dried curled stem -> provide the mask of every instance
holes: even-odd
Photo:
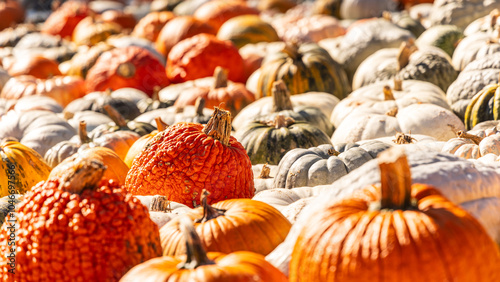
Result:
[[[456,134],[457,137],[462,138],[468,139],[475,143],[477,146],[481,142],[483,138],[479,136],[465,132],[461,130],[459,131],[457,131]]]
[[[413,141],[417,141],[415,138],[411,137],[411,131],[409,135],[408,135],[401,132],[397,132],[394,140],[391,140],[396,144],[411,144],[415,142]]]
[[[231,130],[231,116],[230,112],[221,109],[216,106],[212,115],[210,119],[202,131],[209,136],[219,141],[226,146],[230,144],[229,143]]]
[[[213,74],[214,79],[214,83],[213,88],[215,89],[220,88],[227,87],[228,83],[228,71],[225,69],[219,66],[217,66],[214,71],[214,76]]]
[[[277,129],[290,126],[291,125],[295,123],[295,121],[294,119],[290,117],[286,117],[280,114],[277,114],[274,120],[264,121],[263,123],[269,126],[273,127]]]
[[[96,189],[104,174],[106,167],[101,161],[77,158],[74,162],[73,165],[69,166],[62,176],[60,178],[60,189],[71,193],[75,193],[79,194],[85,190],[90,189]]]
[[[270,171],[271,171],[268,165],[268,163],[264,164],[260,173],[258,177],[260,179],[266,179],[271,178],[270,175]]]
[[[167,213],[171,213],[172,211],[170,203],[171,203],[166,196],[159,195],[155,195],[152,200],[150,204],[149,209],[151,211],[163,212]]]

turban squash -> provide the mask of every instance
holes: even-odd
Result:
[[[254,193],[253,175],[250,160],[243,147],[234,137],[230,136],[231,128],[230,113],[216,108],[211,119],[206,126],[192,123],[178,123],[157,134],[152,142],[134,159],[126,180],[125,186],[127,190],[136,195],[162,195],[167,196],[169,200],[181,203],[193,207],[199,204],[199,196],[204,188],[212,194],[207,199],[212,203],[231,198],[251,198]]]
[[[133,268],[119,281],[123,282],[144,281],[164,281],[179,282],[202,281],[210,282],[225,281],[232,282],[249,281],[262,282],[266,281],[283,282],[287,281],[286,276],[266,261],[262,255],[245,251],[232,252],[225,254],[217,252],[206,252],[201,243],[198,235],[189,218],[183,217],[180,221],[180,226],[187,254],[183,256],[163,256],[159,258],[152,259]]]
[[[0,257],[0,276],[14,281],[76,281],[80,279],[91,281],[117,281],[132,267],[144,261],[161,255],[161,250],[158,227],[151,220],[147,209],[138,199],[127,193],[114,181],[101,178],[106,168],[101,162],[93,160],[84,160],[76,162],[59,177],[50,179],[34,186],[30,192],[24,196],[17,209],[16,218],[18,224],[16,262],[15,274],[9,273],[6,256]],[[3,225],[0,235],[0,249],[3,254],[9,253],[7,225]]]
[[[369,186],[351,196],[332,204],[321,212],[309,219],[309,223],[299,235],[293,251],[290,266],[290,281],[366,281],[376,277],[381,277],[387,281],[430,281],[463,280],[497,281],[500,277],[500,252],[492,239],[477,220],[461,208],[448,200],[434,187],[426,184],[412,183],[409,166],[402,148],[395,147],[381,154],[379,158],[379,165],[381,176],[381,186]]]

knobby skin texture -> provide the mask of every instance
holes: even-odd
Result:
[[[209,190],[208,202],[213,203],[230,198],[251,198],[254,193],[253,175],[250,160],[242,146],[234,137],[230,137],[228,147],[202,132],[203,125],[191,123],[177,123],[155,136],[153,141],[136,157],[126,178],[125,187],[131,193],[137,195],[154,195],[158,194],[167,196],[170,200],[194,207],[193,202],[200,206],[200,196],[203,189]]]
[[[413,184],[412,195],[417,201],[417,210],[377,210],[370,208],[370,203],[378,200],[380,192],[376,187],[368,187],[355,196],[332,205],[322,213],[311,219],[309,227],[303,230],[295,246],[290,264],[290,281],[486,281],[500,281],[500,256],[498,248],[475,218],[445,198],[434,188],[421,184]]]
[[[141,204],[139,200],[119,188],[118,183],[111,181],[103,181],[95,191],[85,190],[80,194],[67,192],[60,189],[59,179],[41,182],[26,194],[16,213],[17,226],[15,258],[16,262],[15,274],[9,273],[9,261],[5,256],[11,252],[8,239],[11,233],[8,229],[9,224],[4,224],[0,232],[0,277],[6,281],[117,281],[132,267],[147,260],[161,255],[161,250],[158,227],[150,218],[146,207]]]

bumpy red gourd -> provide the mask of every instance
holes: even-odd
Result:
[[[211,194],[208,198],[209,203],[214,203],[222,200],[234,198],[251,198],[254,193],[253,175],[250,160],[244,148],[234,137],[230,136],[231,127],[230,120],[230,113],[216,108],[209,123],[205,126],[193,123],[178,123],[157,134],[154,139],[134,160],[126,179],[125,188],[130,192],[136,195],[154,195],[158,194],[167,196],[169,200],[181,203],[193,207],[200,204],[200,196],[203,189],[208,190]]]
[[[107,181],[102,178],[105,168],[102,163],[95,161],[81,161],[59,178],[52,178],[38,184],[24,196],[16,211],[17,228],[15,258],[15,274],[8,272],[11,267],[5,255],[0,256],[0,277],[9,281],[117,281],[132,267],[144,261],[161,255],[161,250],[158,227],[150,218],[147,208],[136,198],[122,190],[115,181]],[[8,224],[4,224],[0,233],[0,253],[5,254],[10,253]],[[14,219],[9,216],[7,220]]]

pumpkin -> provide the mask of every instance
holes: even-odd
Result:
[[[221,107],[230,111],[231,115],[235,115],[246,106],[256,100],[255,97],[242,83],[232,83],[228,81],[228,74],[226,70],[220,67],[216,67],[214,71],[214,84],[210,87],[202,87],[192,88],[183,92],[173,105],[180,108],[190,105],[194,105],[198,98],[203,98],[205,101],[205,107],[212,109],[220,105]]]
[[[22,37],[12,50],[14,57],[24,57],[38,55],[57,61],[59,63],[70,59],[76,52],[76,47],[68,41],[60,38],[61,37],[37,32],[31,32]]]
[[[123,158],[123,159],[125,163],[128,167],[131,167],[132,163],[135,158],[153,139],[158,133],[165,130],[168,126],[168,124],[164,123],[161,118],[158,117],[155,119],[157,130],[153,131],[149,134],[142,136],[133,143],[129,148],[126,154],[125,158]]]
[[[244,15],[258,15],[259,11],[255,8],[249,6],[245,1],[231,0],[215,0],[213,1],[209,1],[203,4],[195,10],[193,16],[197,19],[201,21],[206,22],[212,26],[216,31],[228,20],[234,17]]]
[[[355,89],[372,83],[377,81],[391,79],[389,78],[399,77],[404,80],[418,80],[430,82],[438,86],[444,91],[451,85],[456,78],[458,74],[451,63],[451,58],[443,51],[436,47],[430,46],[426,46],[419,48],[415,46],[413,41],[402,43],[399,49],[394,48],[382,49],[371,55],[360,64],[353,77],[353,88]]]
[[[148,207],[150,215],[151,220],[157,224],[159,228],[163,227],[164,225],[175,217],[179,215],[184,214],[193,210],[185,205],[167,200],[165,196],[157,195],[152,196],[135,196],[140,200],[142,204]]]
[[[130,13],[124,12],[125,11],[113,10],[107,10],[102,13],[100,17],[103,22],[106,22],[115,23],[121,26],[122,29],[131,31],[135,26],[137,23],[137,21],[134,16]]]
[[[137,106],[141,114],[158,109],[168,108],[169,107],[173,105],[173,104],[174,103],[169,101],[165,102],[159,100],[159,95],[160,87],[156,87],[151,97],[149,97],[142,99],[137,102]]]
[[[281,51],[285,46],[285,42],[279,41],[275,42],[261,42],[253,44],[251,43],[247,44],[239,49],[239,52],[243,60],[244,73],[243,77],[247,83],[247,88],[254,92],[256,89],[254,81],[249,78],[254,77],[258,74],[257,70],[260,68],[265,56],[269,53]]]
[[[296,42],[318,42],[323,39],[341,36],[345,34],[346,30],[340,23],[341,22],[332,16],[324,15],[313,15],[304,17],[303,14],[286,13],[285,16],[274,19],[271,23],[276,30],[279,36],[283,41],[291,43]]]
[[[408,161],[411,167],[411,176],[414,183],[421,183],[437,187],[444,196],[454,203],[459,205],[478,220],[496,242],[500,243],[499,218],[495,216],[500,210],[500,198],[498,166],[479,162],[473,162],[448,154],[437,152],[415,150],[411,144],[405,148]],[[319,187],[325,189],[312,199],[299,215],[288,235],[286,240],[265,258],[287,275],[291,256],[297,237],[302,230],[309,229],[308,225],[312,219],[330,207],[348,197],[352,197],[353,193],[363,188],[380,182],[380,173],[377,160],[371,160],[364,165],[329,185],[317,186],[313,190]],[[300,188],[288,190],[292,192]],[[434,269],[428,273],[435,273]]]
[[[342,1],[340,0],[319,0],[314,2],[313,11],[314,14],[320,14],[329,15],[334,17],[340,19],[340,6]]]
[[[175,17],[173,13],[169,11],[152,11],[138,21],[133,30],[132,33],[133,36],[146,39],[152,42],[155,42],[158,36],[164,25]]]
[[[39,181],[46,180],[49,175],[51,169],[43,160],[41,156],[34,150],[12,139],[3,139],[0,143],[0,165],[2,169],[0,171],[0,197],[3,197],[14,194],[23,194]]]
[[[339,127],[346,117],[355,112],[371,112],[375,109],[380,112],[387,113],[395,109],[401,110],[404,108],[414,104],[431,104],[436,105],[448,110],[451,110],[444,92],[437,86],[428,82],[413,80],[406,80],[402,81],[397,78],[392,80],[373,83],[355,90],[349,96],[338,103],[331,113],[330,120],[335,127]]]
[[[379,153],[391,147],[389,144],[377,140],[373,140],[363,144],[351,143],[343,143],[332,145],[326,144],[306,149],[304,148],[299,148],[288,151],[279,162],[277,171],[272,188],[285,188],[289,189],[297,187],[322,185],[331,183],[372,159],[376,158]]]
[[[184,217],[181,221],[180,226],[185,247],[187,251],[185,256],[181,257],[175,256],[163,256],[159,258],[152,259],[133,268],[120,280],[121,282],[142,281],[154,280],[157,281],[175,281],[184,282],[196,280],[209,281],[270,281],[283,282],[287,280],[286,276],[267,262],[263,256],[255,253],[244,251],[233,252],[226,254],[215,252],[211,252],[207,253],[203,247],[200,238],[192,224],[188,218]]]
[[[257,120],[272,120],[279,114],[293,119],[297,122],[306,122],[314,125],[330,136],[333,132],[334,128],[329,119],[321,110],[313,106],[293,106],[290,94],[283,81],[280,80],[273,83],[272,97],[272,101],[268,111],[261,109],[261,114],[256,115],[255,112],[251,117],[249,112],[248,112],[237,120],[239,123],[237,124],[233,121],[233,127],[237,130],[245,124]],[[247,109],[247,111],[251,111],[251,109]]]
[[[45,155],[46,151],[59,142],[69,139],[76,134],[74,128],[58,115],[49,111],[43,110],[21,111],[15,111],[11,110],[0,118],[0,139],[11,137],[18,139],[24,145],[38,152],[41,156]]]
[[[340,6],[340,18],[345,19],[360,19],[376,17],[381,17],[384,11],[397,11],[397,5],[396,1],[388,0],[342,0]]]
[[[258,0],[257,8],[262,12],[269,11],[274,11],[280,13],[284,13],[296,6],[298,5],[297,1],[289,0]]]
[[[230,136],[231,125],[229,112],[216,108],[211,119],[206,126],[190,123],[182,123],[174,124],[158,134],[150,144],[134,159],[126,180],[126,189],[134,194],[145,195],[165,195],[170,200],[192,207],[199,203],[199,196],[203,188],[213,194],[207,199],[212,203],[226,199],[237,198],[250,198],[254,195],[253,179],[250,160],[243,147],[234,137]]]
[[[394,148],[381,154],[378,160],[381,177],[381,186],[370,186],[353,195],[331,205],[326,209],[312,217],[298,237],[292,253],[289,277],[291,281],[325,281],[330,274],[332,280],[341,279],[356,281],[366,280],[375,275],[380,275],[388,280],[402,280],[412,281],[413,277],[418,280],[439,281],[450,279],[493,281],[500,279],[500,253],[494,242],[478,221],[472,216],[446,198],[433,186],[417,183],[412,184],[410,169],[403,150]],[[436,266],[433,258],[441,256],[443,264]],[[480,242],[481,248],[472,247],[470,241],[473,237],[473,242]],[[370,252],[360,255],[361,248],[369,248]],[[327,247],[320,242],[329,242]],[[466,249],[469,255],[462,255]],[[471,267],[464,268],[463,264]]]
[[[429,16],[430,25],[445,24],[451,24],[463,29],[476,19],[486,15],[494,9],[500,9],[500,2],[494,1],[477,0],[475,1],[461,1],[459,5],[456,3],[450,2],[446,0],[435,0]]]
[[[163,27],[159,33],[156,39],[155,43],[155,47],[161,54],[167,58],[170,52],[175,45],[183,40],[191,37],[198,34],[205,33],[215,35],[217,34],[217,30],[207,23],[197,19],[191,16],[177,16],[167,22]]]
[[[439,141],[446,141],[455,137],[455,132],[466,129],[463,123],[452,111],[433,104],[420,104],[412,104],[399,110],[396,108],[386,113],[381,109],[374,109],[362,111],[355,111],[347,116],[337,127],[332,137],[332,143],[346,143],[372,139],[388,136],[392,136],[395,132],[399,132],[426,135],[434,138]]]
[[[24,195],[18,194],[9,194],[11,195],[5,196],[0,198],[0,226],[4,223],[5,219],[9,214],[10,213],[14,213],[17,206],[21,200],[23,196]]]
[[[172,125],[181,122],[197,123],[202,124],[207,124],[214,110],[205,108],[205,100],[202,98],[198,98],[194,106],[187,106],[179,108],[174,106],[160,109],[153,110],[142,114],[135,119],[134,121],[155,124],[155,118],[160,118],[166,123]]]
[[[50,78],[54,76],[58,76],[62,75],[58,67],[59,64],[56,61],[39,56],[35,55],[35,56],[16,58],[8,70],[8,71],[11,76],[30,75],[42,79],[46,79]]]
[[[417,39],[426,29],[421,22],[422,13],[420,19],[417,15],[417,18],[410,14],[410,12],[406,10],[401,11],[394,11],[392,12],[384,11],[382,15],[385,19],[389,20],[393,23],[402,28],[410,31]]]
[[[100,55],[105,52],[113,49],[113,47],[103,42],[90,47],[82,49],[83,50],[78,52],[70,59],[72,60],[67,61],[68,67],[65,73],[65,75],[79,76],[85,79],[89,70],[95,63]]]
[[[43,24],[41,29],[43,33],[54,35],[58,35],[64,38],[71,38],[74,30],[78,23],[85,18],[93,13],[89,8],[88,4],[84,2],[78,1],[66,1],[55,11],[52,13],[50,15]]]
[[[476,60],[468,64],[451,85],[446,93],[447,98],[454,113],[463,120],[465,115],[466,110],[473,97],[489,84],[497,84],[500,74],[500,53],[497,54],[493,54]]]
[[[85,95],[86,90],[84,81],[80,77],[64,76],[57,76],[46,79],[39,79],[30,75],[23,75],[10,78],[5,85],[0,93],[0,98],[12,99],[16,100],[26,96],[37,95],[41,95],[50,97],[57,101],[62,106],[66,106],[72,101]]]
[[[291,226],[287,219],[277,210],[263,202],[246,199],[233,199],[222,201],[212,205],[207,204],[208,192],[203,191],[202,198],[202,206],[185,213],[193,223],[197,233],[201,238],[201,244],[208,251],[227,253],[238,251],[249,251],[265,255],[269,253],[284,240]],[[179,229],[179,222],[182,217],[175,217],[160,229],[160,234],[164,256],[179,255],[185,254],[186,250],[182,240],[182,234]],[[257,240],[252,238],[262,238]]]
[[[329,136],[316,126],[307,122],[295,122],[294,118],[286,117],[280,113],[272,120],[255,121],[244,125],[236,131],[235,136],[242,144],[251,160],[252,164],[267,163],[274,165],[278,164],[285,154],[289,151],[296,148],[307,148],[324,144],[331,144]]]
[[[484,32],[487,33],[491,33],[495,31],[495,30],[499,25],[498,18],[500,15],[500,11],[497,9],[492,9],[489,14],[482,17],[478,18],[468,25],[464,30],[464,35],[468,36],[476,33],[480,33]]]
[[[108,89],[105,91],[97,91],[89,93],[82,98],[75,100],[66,106],[64,110],[65,114],[69,115],[73,115],[83,111],[93,111],[101,113],[106,113],[104,106],[109,105],[118,111],[125,119],[133,119],[141,114],[137,104],[140,100],[148,97],[145,93],[139,90],[131,88],[122,88],[114,91]]]
[[[481,59],[492,54],[498,53],[500,50],[500,34],[494,35],[482,32],[478,32],[470,35],[461,40],[457,46],[453,54],[452,61],[456,69],[461,71],[465,69],[467,65],[476,60]]]
[[[221,26],[217,33],[217,38],[231,41],[238,49],[248,44],[263,42],[270,42],[279,41],[280,39],[276,31],[271,24],[267,23],[257,15],[241,15],[230,19]]]
[[[466,109],[464,118],[464,122],[468,130],[473,128],[477,124],[484,121],[491,120],[496,120],[500,119],[499,113],[500,97],[500,89],[499,84],[489,84],[480,91],[475,95],[473,96]]]
[[[283,80],[291,95],[308,92],[317,91],[330,93],[340,99],[345,97],[350,92],[351,88],[344,71],[340,67],[323,48],[314,43],[306,43],[299,46],[295,45],[286,45],[284,49],[280,52],[273,53],[266,57],[261,67],[257,83],[257,90],[255,94],[257,99],[266,96],[270,96],[272,92],[272,85],[274,81]]]
[[[453,56],[455,49],[464,37],[463,31],[456,26],[452,25],[437,25],[431,27],[426,30],[419,36],[415,42],[416,45],[420,47],[427,46],[434,46],[439,48],[446,52],[450,57]]]
[[[478,159],[489,154],[500,155],[500,134],[496,134],[497,132],[496,126],[494,128],[495,134],[482,137],[468,132],[461,131],[457,132],[457,138],[455,138],[448,140],[442,149],[442,152],[453,154],[459,157],[470,159]]]
[[[309,113],[313,114],[310,120],[315,120],[316,118],[322,119],[320,112],[325,116],[329,117],[336,106],[339,102],[338,98],[330,94],[322,92],[309,92],[301,94],[289,95],[289,91],[279,92],[289,96],[293,112],[305,110],[303,114]],[[236,115],[232,121],[233,128],[236,130],[246,123],[258,117],[265,116],[274,112],[275,111],[274,107],[275,101],[273,96],[266,96],[252,103],[244,108]],[[332,130],[332,126],[327,122],[323,129],[326,133]],[[289,104],[285,104],[286,107],[289,107]]]
[[[136,133],[141,136],[151,133],[156,128],[150,124],[133,121],[134,120],[129,121],[124,118],[116,109],[109,105],[104,105],[103,107],[107,114],[113,121],[112,123],[104,124],[98,126],[90,132],[89,137],[94,139],[105,135],[109,133],[120,131],[130,131]]]
[[[72,36],[72,41],[78,46],[82,45],[91,46],[96,44],[105,40],[112,35],[120,33],[122,29],[118,23],[113,22],[109,22],[103,21],[100,17],[94,16],[88,16],[79,22],[74,29]]]
[[[10,0],[5,0],[0,3],[0,30],[3,30],[17,23],[22,23],[25,18],[25,11],[23,6],[18,1]]]
[[[381,49],[386,48],[398,48],[402,42],[414,37],[410,31],[403,29],[390,21],[383,19],[370,19],[350,26],[346,33],[343,37],[332,38],[321,40],[318,44],[322,47],[327,50],[333,59],[343,66],[349,80],[351,80],[356,70],[361,63],[372,54]]]
[[[0,46],[3,47],[13,47],[26,35],[30,33],[37,32],[38,30],[35,25],[31,24],[19,24],[14,27],[10,27],[2,30],[0,32]]]
[[[237,48],[229,41],[219,40],[213,35],[201,33],[181,41],[174,46],[168,55],[167,60],[166,72],[169,79],[174,83],[178,83],[205,77],[212,75],[217,65],[228,70],[228,77],[230,81],[241,82],[243,74],[243,62]]]
[[[61,113],[63,110],[62,106],[58,103],[54,99],[47,96],[37,95],[28,96],[21,98],[18,100],[5,100],[7,101],[11,101],[8,110],[12,110],[20,112],[24,111],[39,110],[44,110],[49,111],[55,113]]]
[[[146,207],[141,204],[139,200],[124,191],[116,181],[102,179],[106,167],[99,161],[84,160],[76,163],[58,178],[52,178],[33,187],[31,191],[23,197],[23,201],[19,205],[16,216],[19,231],[16,236],[16,245],[17,249],[15,275],[8,272],[8,259],[4,255],[0,260],[0,276],[18,280],[73,281],[80,279],[116,281],[135,265],[161,255],[158,227],[151,221]],[[9,232],[6,225],[0,232],[0,248],[3,254],[9,252],[8,240]],[[83,248],[76,247],[80,242],[90,242]],[[73,270],[64,273],[59,270],[67,267]],[[33,260],[38,261],[33,266]]]
[[[138,38],[128,35],[122,33],[117,35],[110,36],[105,42],[116,48],[124,48],[132,46],[143,48],[147,50],[165,67],[166,62],[166,58],[155,49],[154,43],[142,38]]]
[[[89,92],[98,91],[103,91],[109,88],[114,90],[122,88],[130,87],[138,89],[151,96],[155,86],[166,87],[169,83],[166,76],[163,65],[147,50],[139,47],[132,46],[124,48],[116,48],[101,54],[94,65],[90,69],[87,74],[86,80],[86,87]]]

